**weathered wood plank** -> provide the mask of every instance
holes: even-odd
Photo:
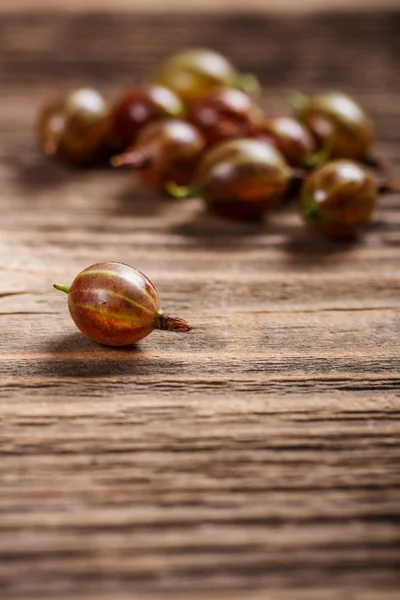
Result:
[[[198,200],[182,203],[160,198],[142,188],[128,172],[73,172],[45,161],[37,151],[32,133],[36,109],[53,88],[87,84],[99,86],[111,100],[120,84],[144,78],[162,55],[183,44],[208,44],[229,54],[244,70],[255,70],[266,88],[261,102],[271,114],[281,111],[280,88],[340,87],[355,94],[375,116],[381,150],[391,158],[395,176],[400,177],[398,79],[399,13],[296,18],[225,15],[190,17],[184,15],[70,14],[8,14],[0,17],[0,144],[2,192],[0,202],[0,594],[5,599],[99,600],[155,599],[228,600],[395,600],[399,590],[400,504],[400,207],[398,194],[382,198],[374,221],[355,245],[324,243],[304,231],[294,206],[285,208],[260,227],[227,224],[206,214]],[[157,285],[165,309],[193,321],[194,331],[187,337],[156,332],[135,349],[114,349],[98,346],[77,332],[69,317],[65,297],[52,289],[52,282],[68,283],[85,265],[105,259],[123,260],[144,270]]]
[[[126,11],[136,13],[153,11],[157,13],[161,10],[182,11],[190,13],[202,11],[208,13],[214,11],[226,10],[226,4],[221,0],[203,0],[202,4],[194,3],[188,3],[183,0],[170,0],[167,6],[159,0],[137,0],[133,3],[129,0],[114,0],[112,4],[105,0],[86,0],[82,3],[77,0],[71,0],[67,3],[57,0],[14,0],[12,5],[5,3],[0,6],[0,12],[33,11],[38,12],[49,10],[67,12],[105,11],[109,12]],[[295,0],[270,0],[267,4],[262,0],[246,0],[246,12],[283,12],[287,11],[299,13],[315,10],[332,10],[332,4],[327,0],[305,0],[300,4]],[[338,10],[376,10],[375,0],[338,0],[334,8]],[[243,4],[238,0],[231,0],[229,7],[230,12],[236,11],[243,12]],[[381,10],[385,8],[397,8],[396,0],[381,0],[379,6]]]

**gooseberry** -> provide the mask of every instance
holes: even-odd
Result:
[[[168,57],[161,65],[154,76],[156,82],[171,89],[176,93],[186,102],[192,102],[209,93],[224,88],[239,88],[247,92],[258,91],[258,81],[251,75],[238,73],[230,61],[220,54],[210,49],[202,48],[190,48],[178,52]]]
[[[68,305],[70,314],[75,324],[86,336],[99,343],[111,346],[123,346],[135,343],[146,337],[155,329],[184,333],[191,330],[191,326],[181,318],[164,315],[161,310],[159,296],[153,284],[145,275],[135,268],[119,262],[110,261],[93,264],[77,275],[71,286],[54,285],[54,287],[68,294]]]
[[[205,141],[203,137],[194,125],[178,119],[165,119],[148,124],[139,132],[136,143],[133,147],[123,154],[115,156],[111,161],[113,166],[127,165],[136,170],[143,181],[149,186],[159,190],[165,190],[167,182],[172,181],[179,185],[186,185],[191,183],[195,170],[205,147]]]
[[[306,223],[326,236],[333,238],[350,238],[370,219],[375,207],[377,198],[377,187],[373,178],[362,165],[350,160],[343,159],[330,162],[311,173],[303,183],[300,196],[300,208],[302,216]]]
[[[170,184],[169,191],[179,197],[199,195],[214,212],[223,216],[234,219],[251,221],[260,219],[266,211],[277,206],[285,193],[292,176],[292,171],[278,150],[273,146],[263,141],[250,139],[237,139],[222,143],[207,152],[201,161],[195,175],[193,185],[185,188]]]
[[[188,114],[188,120],[194,124],[201,132],[205,138],[208,147],[213,146],[222,141],[232,138],[242,137],[246,135],[246,131],[252,126],[256,127],[261,121],[263,116],[263,112],[249,96],[240,90],[232,89],[224,89],[209,94],[196,101],[191,107]]]
[[[115,102],[111,110],[111,126],[113,135],[117,146],[120,150],[124,150],[135,142],[138,133],[144,126],[153,121],[160,119],[169,117],[182,118],[185,116],[186,109],[181,99],[171,90],[161,85],[144,84],[132,88],[124,92]]]
[[[37,123],[37,134],[40,145],[47,156],[56,158],[67,164],[78,166],[91,166],[103,161],[107,152],[107,147],[110,130],[109,115],[109,109],[105,100],[96,90],[88,88],[82,88],[66,94],[57,96],[44,105],[39,115]]]
[[[354,100],[344,93],[335,91],[327,91],[311,97],[295,92],[288,95],[288,100],[294,109],[297,118],[309,128],[321,145],[331,144],[330,158],[346,158],[358,161],[369,161],[372,151],[372,146],[374,139],[374,128],[371,120],[362,107]]]
[[[323,156],[317,152],[317,145],[315,140],[309,130],[295,118],[284,116],[265,119],[262,123],[255,125],[251,125],[246,134],[249,137],[266,141],[274,145],[282,154],[291,166],[300,168],[314,166],[319,160],[323,160]]]

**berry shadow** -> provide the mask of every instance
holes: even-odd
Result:
[[[174,374],[179,373],[191,372],[192,368],[188,356],[199,351],[220,349],[226,346],[226,339],[216,335],[212,332],[212,327],[205,327],[201,325],[194,329],[190,336],[175,335],[165,332],[156,332],[152,337],[151,341],[145,340],[137,344],[121,347],[111,347],[99,344],[91,340],[78,331],[71,334],[57,336],[47,341],[41,349],[42,357],[27,365],[24,375],[29,376],[37,376],[57,379],[70,378],[76,380],[96,378],[133,378],[143,376],[163,376],[170,377]]]
[[[39,154],[33,157],[21,159],[10,159],[4,163],[11,173],[11,181],[23,194],[35,197],[39,194],[68,185],[72,179],[77,180],[80,178],[85,178],[88,172],[98,172],[111,171],[111,168],[106,164],[88,168],[69,166],[64,165],[53,160],[48,159],[44,156]]]
[[[219,249],[224,250],[229,249],[233,251],[241,251],[241,243],[255,236],[266,233],[266,223],[262,221],[256,222],[242,222],[226,219],[215,215],[203,208],[199,208],[192,213],[188,220],[172,226],[168,228],[169,233],[190,239],[190,242],[196,247],[206,247],[215,250]]]
[[[11,174],[11,179],[13,184],[26,195],[35,196],[40,193],[52,190],[62,186],[69,182],[71,178],[71,172],[66,168],[60,165],[51,162],[44,157],[37,156],[33,159],[16,161],[11,159],[5,163]]]
[[[362,242],[362,237],[357,237],[335,241],[324,238],[306,227],[301,221],[297,213],[293,199],[289,198],[270,214],[266,214],[263,220],[255,222],[247,222],[231,220],[216,215],[204,208],[199,209],[191,218],[184,222],[169,228],[169,232],[189,239],[194,248],[199,247],[205,247],[217,251],[223,251],[242,252],[244,248],[259,244],[261,239],[264,245],[270,245],[280,249],[283,253],[286,261],[294,266],[299,264],[316,265],[321,264],[332,259],[345,259],[347,254]]]
[[[347,254],[360,244],[360,239],[356,237],[350,239],[338,240],[337,241],[326,239],[316,233],[299,224],[298,228],[293,229],[290,236],[286,238],[283,248],[286,256],[286,260],[294,265],[298,265],[305,262],[307,265],[324,263],[333,258],[337,259],[346,258]]]
[[[143,186],[135,179],[134,175],[129,174],[129,181],[122,187],[120,191],[114,194],[112,211],[115,216],[136,216],[141,217],[151,216],[163,213],[170,208],[170,203],[176,201],[167,196],[163,196],[154,191]]]
[[[33,367],[36,375],[58,378],[63,377],[78,379],[129,375],[129,376],[154,374],[154,363],[148,356],[145,349],[139,345],[134,345],[117,348],[113,348],[95,343],[77,331],[72,334],[58,337],[49,341],[44,349],[47,359],[37,361]]]

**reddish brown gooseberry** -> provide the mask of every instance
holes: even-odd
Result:
[[[82,88],[67,94],[58,96],[50,100],[41,110],[37,122],[37,135],[40,145],[47,156],[56,158],[65,163],[77,166],[91,166],[103,161],[106,157],[110,126],[108,105],[102,96],[95,90],[88,88]]]
[[[112,134],[115,139],[116,145],[121,151],[134,144],[138,133],[144,126],[153,121],[167,117],[182,118],[185,116],[186,110],[182,101],[172,90],[160,85],[144,84],[132,88],[123,93],[116,101],[113,106],[111,112],[111,120]]]
[[[255,126],[262,121],[263,113],[261,109],[247,94],[239,90],[233,89],[224,89],[209,94],[200,99],[191,106],[188,115],[188,120],[194,124],[201,132],[205,138],[208,147],[213,146],[222,141],[234,138],[243,137],[251,125]]]
[[[161,312],[159,296],[153,284],[145,275],[135,268],[118,262],[102,262],[90,266],[77,275],[70,287],[66,286],[54,285],[54,287],[68,294],[68,305],[71,316],[75,324],[86,336],[99,343],[111,346],[123,346],[135,343],[146,337],[155,329],[184,333],[191,330],[191,326],[182,319],[165,315]]]
[[[309,130],[301,123],[293,117],[282,116],[267,119],[257,125],[251,125],[246,134],[249,137],[267,141],[275,145],[285,158],[290,165],[294,167],[302,167],[313,166],[320,158],[317,152],[317,147],[316,142]]]
[[[205,140],[196,127],[184,121],[176,119],[165,119],[148,124],[139,132],[135,146],[130,150],[113,158],[111,163],[115,166],[127,165],[137,170],[142,180],[149,186],[159,190],[165,190],[167,182],[172,181],[179,185],[188,185],[192,181],[195,170],[205,147]]]
[[[346,158],[362,162],[369,159],[374,138],[374,128],[371,120],[361,106],[349,96],[341,92],[329,91],[311,97],[295,92],[288,95],[288,100],[294,109],[297,117],[307,126],[322,145],[331,144],[330,158]]]
[[[154,78],[156,82],[171,89],[181,97],[184,102],[192,102],[209,93],[224,88],[237,88],[247,92],[258,91],[259,85],[254,76],[246,74],[239,74],[231,63],[222,55],[210,49],[196,48],[190,48],[178,52],[167,58],[161,65],[157,71]]]
[[[263,141],[250,139],[239,139],[224,142],[207,152],[200,163],[195,176],[193,185],[183,189],[170,183],[169,191],[179,197],[194,195],[199,195],[214,212],[223,216],[234,219],[251,221],[261,219],[266,211],[277,206],[283,196],[292,177],[292,171],[278,150],[273,146]]]
[[[351,160],[343,159],[328,163],[315,171],[304,181],[301,192],[300,201],[301,214],[306,223],[326,236],[333,238],[348,238],[353,237],[360,227],[369,220],[375,207],[377,196],[377,186],[371,175],[359,164]]]

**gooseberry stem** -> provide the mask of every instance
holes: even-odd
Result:
[[[308,101],[308,97],[304,94],[296,90],[288,90],[283,93],[286,102],[294,111],[298,115],[305,107]]]
[[[304,162],[304,166],[310,168],[316,168],[328,161],[332,152],[334,140],[332,136],[329,136],[322,147],[318,150],[312,154],[307,157]]]
[[[53,287],[58,290],[65,292],[67,294],[69,294],[70,290],[70,286],[69,286],[54,284]]]
[[[128,151],[116,156],[112,157],[110,163],[113,167],[128,166],[136,170],[147,168],[151,162],[151,158],[149,154],[140,152],[134,150],[132,151]]]
[[[238,129],[237,124],[232,122],[227,119],[221,119],[216,125],[215,129],[222,138],[226,139],[238,137]]]
[[[178,317],[174,317],[166,315],[159,313],[156,319],[155,324],[155,328],[161,330],[180,333],[186,333],[190,331],[192,327],[188,322]]]
[[[199,189],[196,185],[180,186],[172,181],[166,182],[165,188],[168,193],[175,198],[180,199],[184,199],[197,197],[200,193]]]
[[[258,79],[254,74],[250,73],[239,73],[236,77],[234,83],[234,87],[240,90],[249,95],[260,95],[262,87]]]
[[[318,211],[316,207],[311,205],[307,205],[303,212],[303,217],[307,220],[312,220],[317,219],[318,215]]]
[[[58,148],[56,144],[53,140],[46,140],[43,145],[43,149],[46,156],[51,157],[55,156],[57,153]]]
[[[317,206],[308,200],[306,200],[305,205],[303,211],[303,218],[307,221],[313,221],[322,225],[327,224],[331,221],[330,217],[320,212]]]

